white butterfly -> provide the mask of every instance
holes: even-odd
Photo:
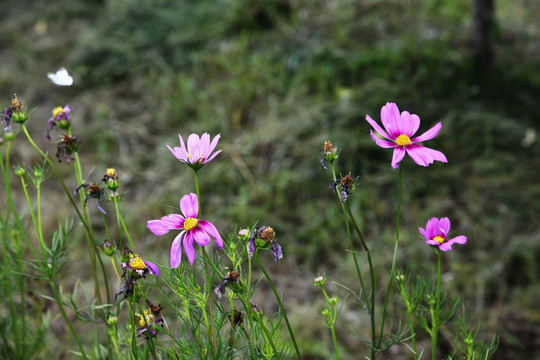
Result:
[[[62,86],[71,86],[73,83],[73,78],[70,76],[65,68],[61,68],[55,73],[48,73],[47,75],[48,77],[54,84]]]

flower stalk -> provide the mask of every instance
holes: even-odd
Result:
[[[299,350],[294,335],[288,319],[287,314],[280,297],[269,275],[265,269],[262,265],[258,257],[259,248],[257,247],[255,251],[254,257],[256,262],[261,270],[265,276],[272,290],[281,310],[292,341],[297,355],[298,359],[301,359]]]

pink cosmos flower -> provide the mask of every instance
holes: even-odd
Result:
[[[216,227],[208,221],[197,218],[198,212],[198,202],[196,194],[192,193],[181,198],[180,203],[180,208],[183,215],[177,214],[171,214],[163,217],[159,220],[149,220],[147,226],[155,235],[163,235],[174,229],[180,229],[181,231],[175,238],[172,244],[171,250],[170,261],[171,268],[177,268],[181,261],[181,246],[182,242],[190,264],[193,265],[195,257],[195,251],[193,245],[194,240],[199,246],[206,246],[210,241],[210,237],[214,238],[216,245],[220,250],[223,246],[223,241]]]
[[[395,103],[387,103],[381,110],[381,120],[385,130],[384,130],[367,114],[366,119],[376,132],[391,141],[379,139],[370,129],[370,135],[377,145],[384,148],[394,148],[393,156],[391,165],[395,169],[404,157],[406,151],[416,164],[423,166],[428,166],[436,160],[446,163],[447,159],[443,153],[417,144],[416,143],[432,139],[438,134],[442,126],[441,121],[436,125],[421,135],[413,138],[412,136],[418,131],[420,124],[420,118],[415,114],[411,114],[405,111],[400,114],[398,107]]]
[[[425,243],[431,245],[438,246],[441,251],[450,251],[453,243],[461,244],[465,244],[467,241],[467,237],[461,235],[451,239],[447,238],[450,228],[451,224],[449,218],[445,217],[439,219],[434,217],[428,221],[426,225],[426,229],[420,228],[419,227],[419,231],[426,240]]]
[[[188,137],[187,144],[187,149],[184,143],[182,136],[179,135],[181,146],[172,148],[168,144],[167,146],[176,158],[192,167],[193,169],[197,170],[218,155],[223,150],[218,150],[212,154],[212,152],[216,146],[220,138],[220,134],[216,135],[210,143],[210,136],[208,133],[204,133],[200,138],[197,134],[192,134]]]

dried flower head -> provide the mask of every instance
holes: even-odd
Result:
[[[349,172],[349,174],[342,177],[338,179],[330,184],[329,188],[335,191],[339,191],[340,196],[342,202],[345,202],[350,194],[356,189],[356,183],[358,178],[355,179],[351,177]]]
[[[235,308],[229,316],[229,319],[233,328],[242,323],[243,321],[243,316],[242,312],[236,309]]]
[[[58,144],[56,152],[56,156],[59,162],[62,162],[60,156],[61,154],[69,165],[71,162],[74,158],[74,153],[78,151],[80,144],[76,135],[71,136],[65,133],[62,139]]]
[[[282,249],[279,243],[275,239],[275,231],[271,227],[267,226],[261,226],[253,231],[248,242],[248,254],[251,258],[255,252],[256,247],[260,249],[266,250],[271,249],[274,255],[275,262],[278,262],[283,256]]]
[[[83,188],[87,189],[87,195],[85,199],[84,204],[86,206],[88,199],[93,198],[91,199],[96,199],[98,208],[103,214],[107,214],[106,213],[101,206],[100,200],[102,199],[106,199],[105,194],[103,190],[99,185],[93,183],[91,184],[83,184],[76,188],[75,191],[76,196],[82,187]]]
[[[337,150],[332,144],[330,141],[325,141],[323,148],[321,151],[321,164],[324,169],[327,170],[325,163],[327,161],[332,164],[337,158],[338,157]]]
[[[2,117],[3,126],[5,131],[10,131],[10,123],[12,120],[18,123],[24,123],[28,119],[28,115],[21,102],[15,94],[9,106],[6,108]]]
[[[218,286],[214,289],[215,294],[220,298],[224,295],[225,295],[227,286],[230,286],[233,291],[241,291],[243,287],[241,286],[234,286],[239,284],[239,273],[235,271],[231,271],[226,274],[226,275],[222,280]]]

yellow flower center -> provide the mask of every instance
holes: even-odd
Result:
[[[146,266],[143,260],[136,254],[130,254],[130,261],[129,263],[131,268],[137,270],[143,270],[147,267]]]
[[[145,309],[142,315],[138,313],[135,314],[141,319],[139,319],[139,323],[140,327],[142,327],[146,326],[147,323],[152,324],[154,321],[154,315],[152,314],[150,309]]]
[[[440,244],[444,243],[446,239],[438,235],[436,236],[431,240],[434,240],[440,243]]]
[[[400,146],[405,146],[411,144],[411,140],[410,139],[407,135],[403,134],[401,134],[395,141],[396,144]]]
[[[113,168],[108,168],[106,171],[106,175],[112,178],[115,178],[116,176],[116,170]]]
[[[65,113],[64,108],[60,106],[55,108],[54,107],[52,114],[53,112],[53,117],[57,117],[58,116]]]
[[[195,227],[197,225],[198,221],[198,219],[194,218],[186,218],[184,224],[184,229],[188,231]]]

